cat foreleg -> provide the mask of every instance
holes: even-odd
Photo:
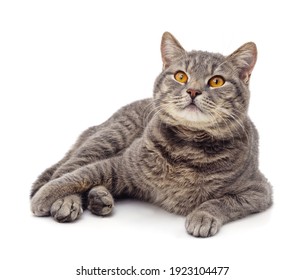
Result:
[[[66,174],[59,178],[53,180],[49,182],[40,188],[33,197],[31,201],[31,208],[34,215],[39,216],[47,216],[50,214],[51,208],[54,202],[67,196],[72,195],[79,195],[91,189],[96,186],[104,186],[110,189],[112,186],[112,180],[113,176],[117,178],[114,159],[112,160],[107,160],[88,165],[78,169],[73,172]],[[117,162],[118,158],[115,158]]]
[[[41,174],[33,184],[31,189],[30,198],[32,198],[39,189],[44,185],[50,181],[53,175],[60,166],[61,165],[63,160],[59,162],[48,168],[42,173]]]
[[[246,216],[253,213],[261,212],[268,208],[272,204],[271,191],[270,185],[266,182],[256,182],[238,193],[227,194],[217,199],[212,199],[203,203],[191,213],[187,216],[185,225],[188,233],[196,237],[209,237],[215,235],[220,229],[222,225],[229,222]]]

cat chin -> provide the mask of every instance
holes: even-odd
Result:
[[[210,122],[210,117],[206,114],[205,114],[196,107],[191,108],[193,107],[188,106],[187,108],[177,112],[176,115],[177,119],[183,122],[185,122],[189,124],[191,126],[195,126],[195,127],[199,126],[201,129],[202,125],[206,124]]]
[[[210,120],[207,116],[202,113],[198,114],[198,113],[180,112],[174,112],[174,114],[173,115],[171,111],[171,114],[163,115],[160,116],[160,120],[164,123],[171,126],[181,126],[185,128],[187,128],[192,131],[198,131],[205,130],[208,128],[208,124],[210,124]]]
[[[174,114],[174,120],[172,119],[163,119],[163,121],[170,125],[177,126],[181,126],[187,128],[192,131],[200,131],[208,129],[208,127],[210,123],[210,119],[205,115],[201,113],[200,114],[196,113],[192,113],[186,112],[187,113],[182,113]]]

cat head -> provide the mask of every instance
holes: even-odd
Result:
[[[225,132],[229,134],[233,133],[233,131],[241,129],[242,123],[247,115],[249,100],[249,91],[248,87],[251,74],[257,59],[257,52],[256,45],[251,42],[245,44],[228,56],[224,56],[220,54],[200,51],[195,51],[187,52],[173,36],[169,33],[165,32],[162,37],[161,50],[163,65],[163,70],[156,80],[154,88],[154,99],[156,110],[162,121],[171,125],[184,127],[190,130],[198,131],[203,130],[214,136],[221,136],[226,137]]]

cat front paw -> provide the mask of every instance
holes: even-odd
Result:
[[[59,193],[58,188],[57,186],[50,183],[47,183],[38,190],[32,198],[31,201],[31,209],[32,211],[35,216],[49,216],[50,214],[50,210],[52,205],[59,197]]]
[[[71,222],[77,219],[83,212],[81,198],[79,195],[70,195],[65,197],[57,200],[52,204],[50,212],[53,218],[57,221],[62,223],[67,222]]]
[[[48,202],[43,195],[40,195],[39,190],[33,197],[31,200],[31,210],[35,216],[41,217],[44,216],[49,216],[50,214],[50,210],[51,206]]]
[[[210,237],[214,235],[218,232],[222,225],[222,222],[218,218],[211,214],[205,211],[199,210],[195,210],[187,216],[185,226],[188,233],[196,237]]]

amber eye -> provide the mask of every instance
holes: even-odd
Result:
[[[214,88],[221,87],[223,84],[224,86],[225,81],[223,77],[219,76],[213,76],[208,82],[208,84],[209,86]]]
[[[179,72],[176,72],[174,76],[175,80],[181,83],[186,83],[188,81],[188,77],[186,73],[182,71],[177,71]]]

